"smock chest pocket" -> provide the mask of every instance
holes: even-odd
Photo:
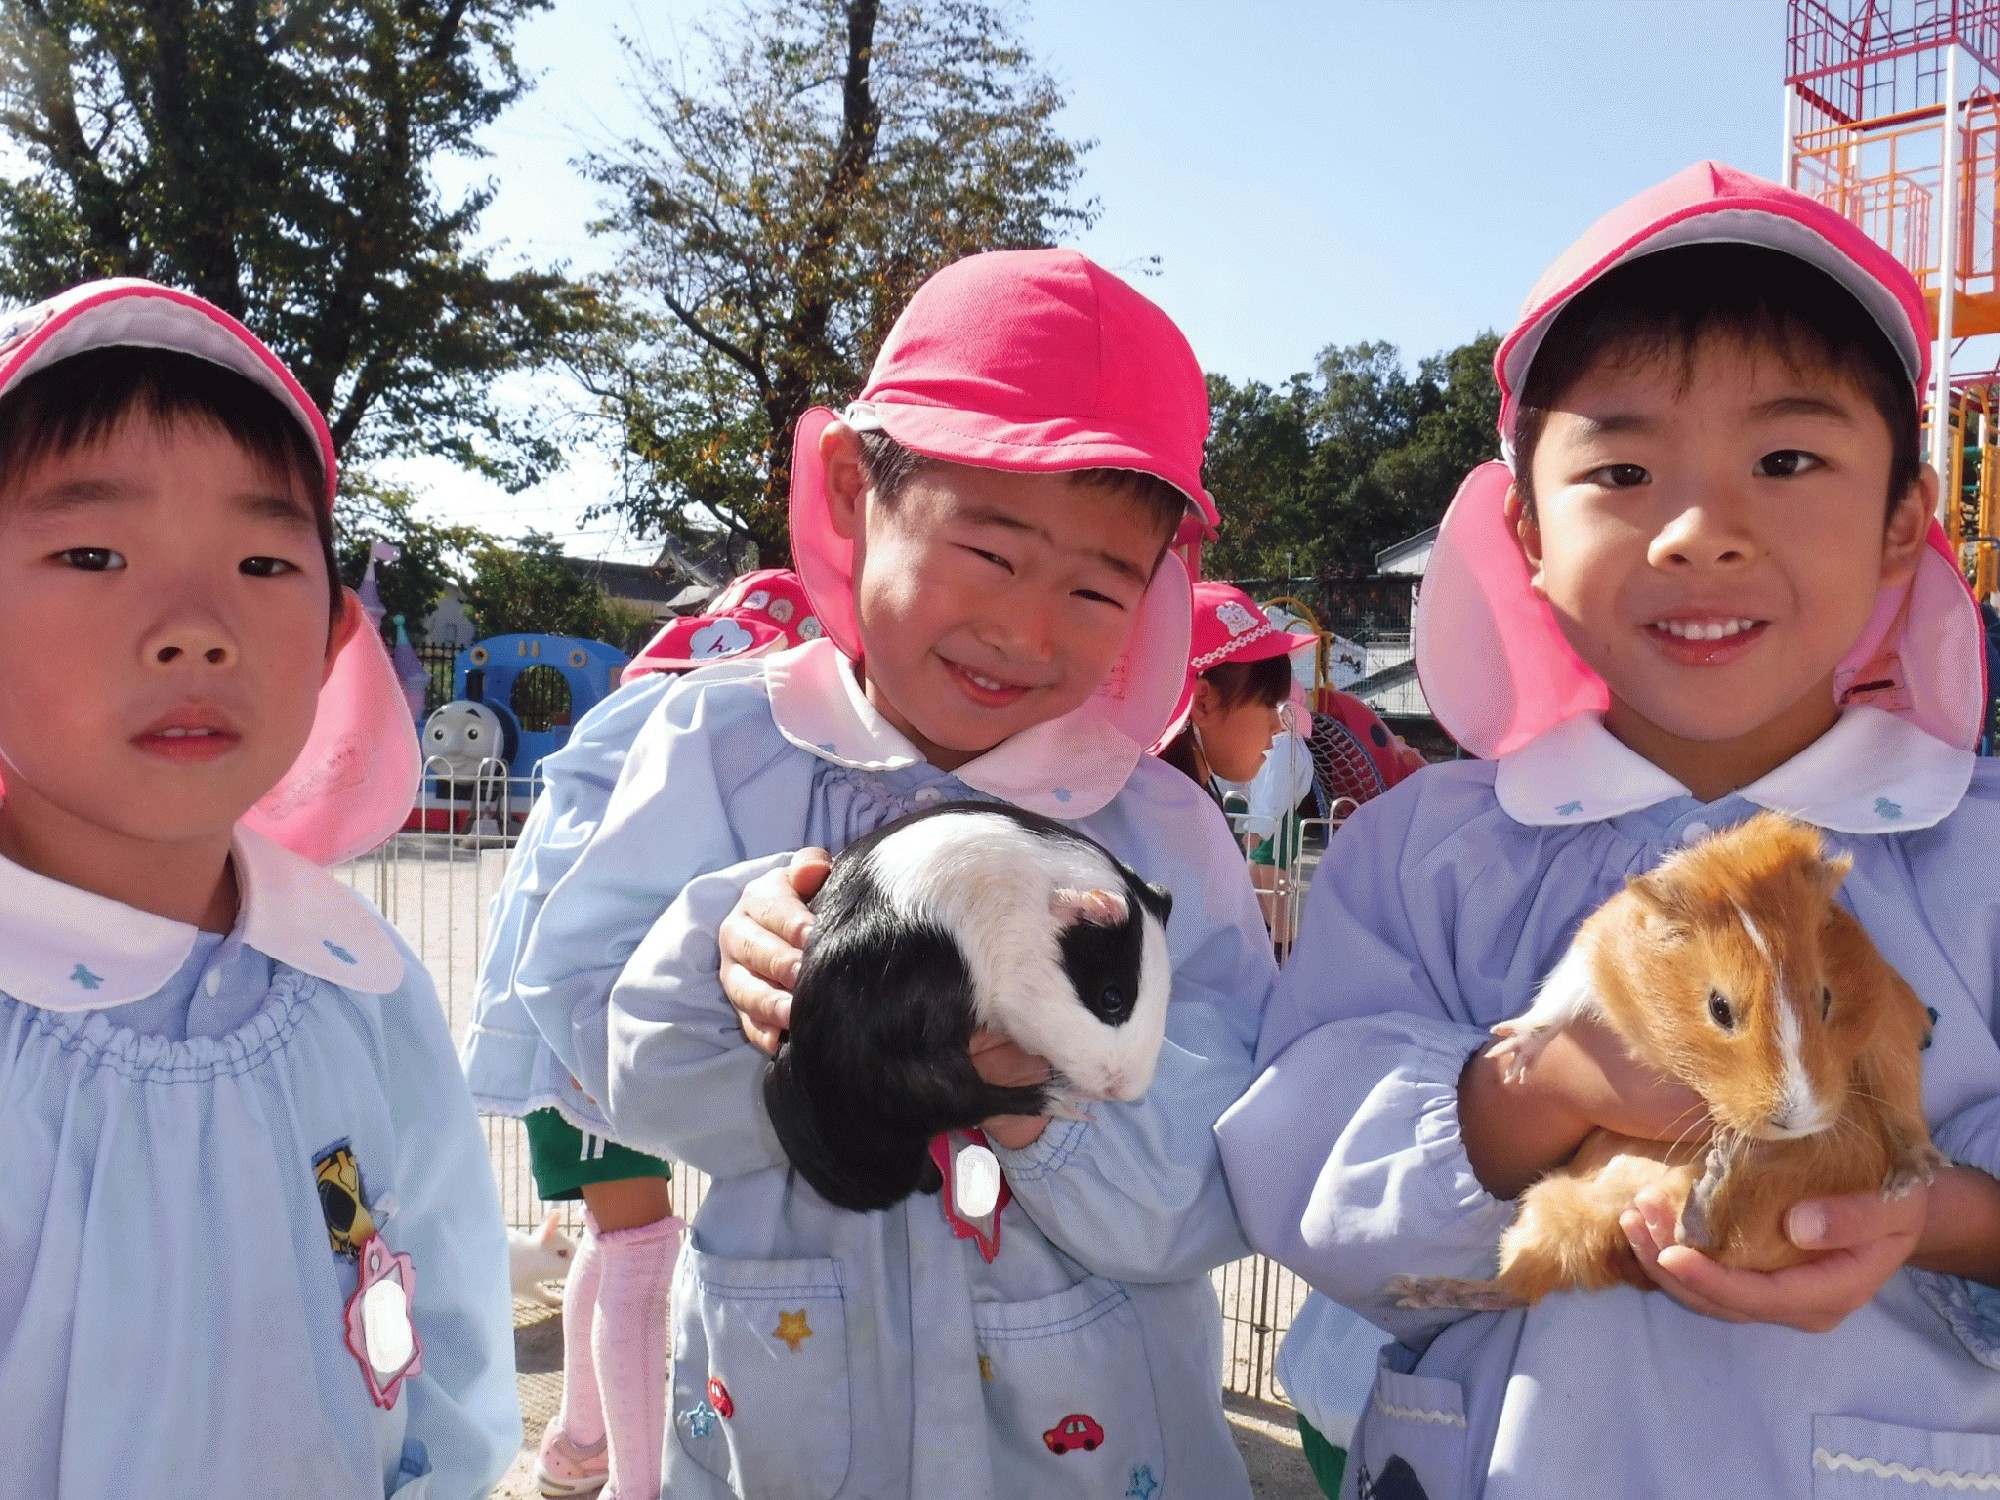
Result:
[[[1060,1293],[1026,1302],[975,1305],[974,1328],[997,1495],[1002,1500],[1061,1500],[1133,1495],[1149,1500],[1170,1500],[1158,1409],[1137,1312],[1123,1288],[1102,1278],[1090,1278]]]
[[[844,1295],[837,1263],[831,1259],[743,1260],[714,1257],[690,1248],[682,1256],[678,1276],[671,1422],[681,1449],[745,1500],[830,1500],[844,1482],[850,1465],[851,1421]]]
[[[1461,1387],[1453,1380],[1410,1374],[1404,1366],[1415,1364],[1416,1354],[1392,1341],[1379,1354],[1375,1384],[1358,1423],[1349,1456],[1343,1495],[1358,1500],[1456,1500],[1463,1494],[1467,1432]]]
[[[1817,1416],[1813,1420],[1812,1491],[1815,1500],[1886,1500],[1890,1496],[1942,1494],[2000,1495],[2000,1434],[1927,1430],[1844,1416]]]

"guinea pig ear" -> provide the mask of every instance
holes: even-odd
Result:
[[[1060,926],[1065,928],[1084,923],[1108,927],[1121,925],[1128,920],[1129,910],[1124,896],[1120,893],[1102,889],[1079,889],[1058,887],[1051,891],[1049,906],[1050,912]]]
[[[1688,929],[1696,924],[1696,915],[1686,891],[1676,882],[1662,878],[1657,870],[1647,875],[1627,878],[1625,889],[1640,901],[1647,915],[1669,934],[1685,936]]]
[[[1830,899],[1837,893],[1853,866],[1852,854],[1844,852],[1838,855],[1824,858],[1819,861],[1818,873],[1824,894]]]

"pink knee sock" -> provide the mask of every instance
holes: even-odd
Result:
[[[564,1379],[561,1403],[553,1425],[576,1446],[591,1450],[605,1435],[605,1424],[592,1350],[592,1332],[604,1261],[595,1220],[586,1207],[584,1214],[586,1229],[565,1285],[563,1300]]]
[[[604,1267],[592,1331],[592,1345],[610,1449],[610,1480],[604,1500],[657,1500],[661,1490],[668,1356],[668,1319],[671,1277],[685,1225],[681,1218],[670,1216],[651,1224],[597,1236]]]

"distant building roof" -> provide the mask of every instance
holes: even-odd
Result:
[[[603,588],[611,596],[662,614],[669,611],[671,601],[686,587],[685,581],[675,569],[654,564],[635,564],[596,559],[565,557],[561,560],[571,571]]]
[[[1423,532],[1398,542],[1378,553],[1376,557],[1376,572],[1381,575],[1421,577],[1426,567],[1440,528],[1433,526]]]

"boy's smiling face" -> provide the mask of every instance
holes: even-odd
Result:
[[[1709,769],[1726,785],[1743,783],[1723,765],[1740,749],[1755,766],[1780,763],[1832,725],[1834,668],[1862,633],[1882,586],[1908,581],[1920,555],[1936,490],[1930,471],[1889,504],[1890,434],[1881,414],[1852,382],[1718,335],[1701,340],[1688,358],[1599,359],[1549,411],[1532,457],[1533,515],[1519,514],[1517,527],[1540,596],[1548,600],[1568,641],[1612,691],[1611,729],[1702,794]]]
[[[823,444],[834,528],[855,543],[856,605],[870,701],[933,762],[952,770],[1020,731],[1076,710],[1094,693],[1122,652],[1168,538],[1142,501],[1062,474],[1025,474],[939,463],[921,468],[891,502],[868,490],[853,430],[835,423]]]
[[[163,844],[227,837],[237,820],[284,776],[309,735],[329,654],[327,576],[310,497],[296,480],[270,470],[217,429],[197,419],[164,424],[138,413],[123,419],[105,440],[34,464],[0,495],[0,638],[10,643],[0,674],[0,759],[4,767],[9,842],[105,837]]]

